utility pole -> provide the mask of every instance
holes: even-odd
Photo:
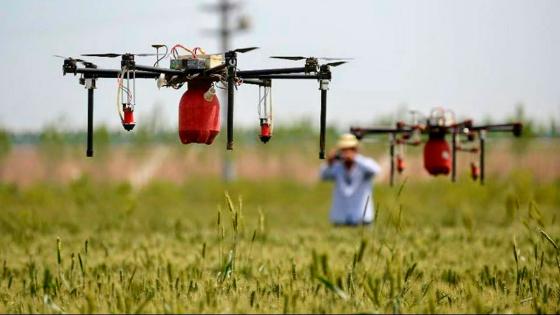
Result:
[[[228,0],[220,0],[217,4],[205,6],[204,9],[212,12],[216,12],[220,14],[220,26],[218,30],[211,30],[207,31],[212,35],[219,35],[220,41],[220,51],[225,52],[231,49],[230,39],[233,34],[248,30],[250,24],[247,16],[239,16],[236,25],[232,27],[231,13],[240,7],[239,3],[235,3]],[[223,156],[222,177],[223,181],[230,182],[235,179],[235,169],[231,151],[224,150]],[[220,96],[223,105],[227,97],[227,87],[221,91]],[[222,105],[222,122],[225,122],[227,118],[227,107]]]

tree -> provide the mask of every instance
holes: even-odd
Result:
[[[514,153],[518,156],[526,152],[529,146],[530,139],[535,136],[534,125],[532,121],[526,116],[524,107],[524,103],[517,103],[515,110],[515,115],[511,121],[515,121],[523,123],[523,130],[520,139],[516,139],[512,143],[512,149]]]
[[[56,174],[56,169],[57,163],[66,156],[68,136],[62,132],[62,127],[64,123],[64,118],[60,118],[55,121],[48,123],[43,129],[39,138],[39,151],[43,160],[46,165],[46,174],[48,179],[53,178]]]
[[[4,161],[8,154],[10,153],[11,149],[11,137],[8,131],[2,128],[0,128],[0,181],[2,176],[3,171]]]

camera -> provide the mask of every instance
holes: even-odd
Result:
[[[342,160],[342,155],[340,151],[337,151],[336,154],[335,154],[333,159],[338,161]]]

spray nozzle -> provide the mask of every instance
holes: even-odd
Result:
[[[261,119],[260,125],[261,129],[259,136],[259,138],[263,143],[267,143],[270,139],[272,135],[271,130],[271,126],[267,119]]]
[[[216,93],[214,86],[210,86],[210,88],[205,92],[203,96],[204,98],[207,102],[211,102],[213,99]]]
[[[125,130],[130,131],[135,127],[134,111],[133,107],[129,104],[123,103],[123,111],[122,124]]]

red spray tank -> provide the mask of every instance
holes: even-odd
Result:
[[[429,139],[424,147],[424,166],[428,173],[435,176],[438,175],[449,175],[451,168],[451,151],[449,145],[445,139],[444,134],[430,134]]]
[[[272,135],[272,96],[271,89],[270,80],[268,80],[268,85],[263,86],[259,86],[258,110],[260,125],[260,131],[259,138],[263,143],[267,143],[271,139]]]
[[[267,119],[261,119],[261,123],[260,124],[261,130],[259,136],[260,140],[264,143],[267,143],[270,139],[272,135],[271,131],[271,127]]]
[[[133,109],[130,105],[124,104],[123,105],[123,109],[122,124],[125,130],[130,131],[134,128],[136,123],[135,124],[134,113]]]
[[[470,166],[471,170],[471,178],[475,181],[479,178],[480,174],[480,170],[478,166],[475,162],[471,162]]]
[[[406,166],[406,164],[402,156],[401,155],[397,155],[396,161],[397,169],[398,173],[400,174],[405,170]]]
[[[220,130],[220,107],[218,98],[215,94],[215,91],[211,81],[202,79],[189,82],[187,90],[181,98],[179,106],[179,135],[180,139],[183,144],[194,143],[204,143],[208,145],[212,143]]]

